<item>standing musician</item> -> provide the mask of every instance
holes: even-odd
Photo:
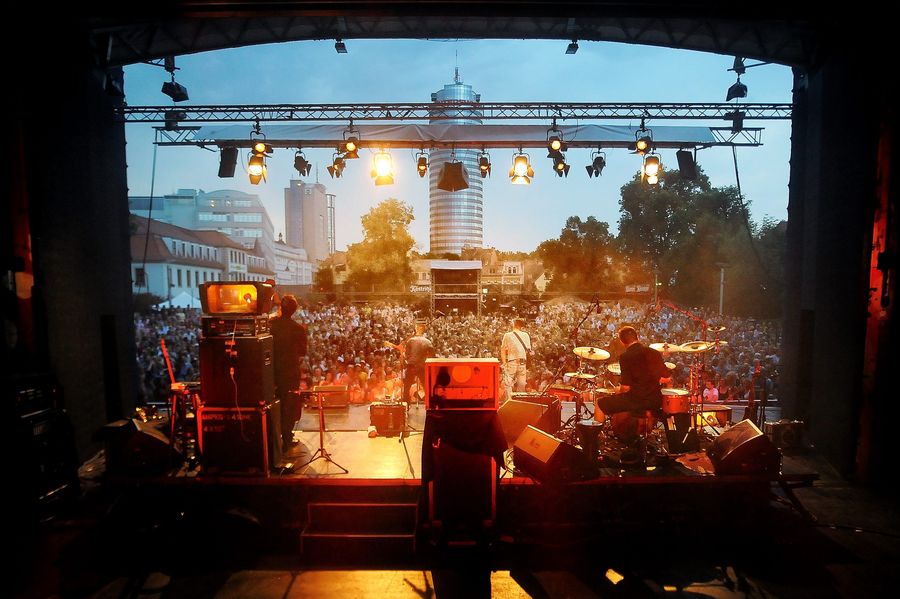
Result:
[[[280,301],[280,315],[269,322],[273,339],[273,363],[275,390],[276,397],[280,400],[282,445],[285,451],[294,446],[293,431],[295,422],[300,418],[302,407],[299,397],[299,391],[301,380],[301,360],[307,354],[308,334],[305,326],[293,320],[292,316],[297,311],[298,303],[293,295],[287,294]]]
[[[616,393],[598,398],[596,402],[599,410],[606,414],[647,410],[660,411],[662,404],[662,396],[659,385],[671,381],[670,372],[666,367],[661,353],[640,343],[635,328],[625,325],[618,330],[618,337],[626,349],[619,358],[621,373],[621,384],[616,387]]]
[[[425,361],[435,355],[434,347],[430,339],[425,336],[428,321],[424,318],[417,318],[415,324],[415,334],[400,344],[393,344],[385,341],[385,346],[399,350],[405,363],[405,367],[403,379],[403,399],[409,400],[412,387],[416,385],[416,393],[417,403],[422,394],[425,377]]]
[[[525,320],[517,316],[513,321],[513,330],[504,334],[501,345],[500,354],[501,367],[503,368],[503,385],[505,393],[505,399],[512,399],[512,390],[525,391],[527,380],[526,366],[528,354],[533,350],[529,334],[521,329],[525,326]]]

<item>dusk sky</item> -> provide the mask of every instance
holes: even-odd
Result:
[[[471,85],[484,102],[556,101],[561,102],[723,102],[727,88],[735,81],[731,56],[611,43],[581,41],[576,55],[565,55],[565,41],[478,40],[422,41],[346,40],[349,54],[336,54],[333,40],[249,47],[177,57],[177,81],[188,88],[191,104],[429,102],[431,93],[452,82],[457,59],[462,82]],[[557,237],[568,215],[595,216],[617,230],[620,189],[640,168],[640,159],[624,150],[607,150],[607,166],[600,179],[588,179],[583,167],[590,162],[590,150],[570,150],[566,156],[572,168],[568,178],[557,178],[541,151],[531,151],[536,174],[531,186],[512,186],[506,176],[513,155],[510,150],[489,149],[494,167],[484,186],[484,244],[503,250],[531,251],[543,240]],[[341,179],[330,179],[325,168],[331,161],[331,150],[305,150],[314,167],[308,181],[320,180],[337,199],[337,249],[362,239],[360,217],[383,198],[394,197],[412,205],[416,218],[410,229],[421,251],[428,251],[428,178],[420,179],[415,172],[414,150],[394,151],[395,185],[375,187],[369,175],[371,150],[365,149],[359,162],[350,162]],[[164,195],[180,188],[235,189],[260,195],[273,221],[276,235],[284,230],[284,189],[297,174],[293,167],[293,150],[277,149],[268,163],[269,182],[251,186],[239,162],[234,179],[218,179],[218,153],[194,147],[162,147],[158,149],[154,195]],[[748,126],[764,126],[763,147],[738,149],[741,185],[754,219],[786,219],[790,148],[790,121],[748,122]],[[150,125],[126,125],[129,194],[148,195],[151,189],[153,131]],[[741,80],[750,88],[746,102],[791,102],[792,70],[779,64],[750,68]],[[169,76],[161,67],[141,64],[125,68],[126,100],[129,105],[163,105],[171,102],[159,89]],[[711,148],[698,152],[698,162],[716,186],[735,185],[734,165],[730,148]],[[674,150],[662,150],[663,167],[677,168]],[[698,124],[690,122],[650,121],[647,126]],[[620,120],[596,124],[639,125]]]

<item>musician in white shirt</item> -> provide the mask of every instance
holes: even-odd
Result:
[[[530,337],[528,333],[522,330],[525,324],[524,319],[518,317],[513,320],[513,330],[504,334],[501,345],[500,356],[502,371],[502,382],[506,399],[511,399],[513,391],[524,391],[526,387],[526,378],[527,372],[526,367],[528,354],[532,349]]]

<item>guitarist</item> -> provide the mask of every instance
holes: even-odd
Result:
[[[412,385],[417,384],[417,389],[421,391],[425,378],[425,361],[435,355],[434,347],[430,339],[425,336],[427,325],[427,320],[423,318],[417,318],[415,324],[415,334],[399,344],[392,344],[385,341],[386,346],[399,350],[405,366],[403,380],[403,399],[409,399]],[[417,393],[417,397],[421,397],[422,393]]]

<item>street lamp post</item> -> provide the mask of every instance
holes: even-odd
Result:
[[[723,314],[724,306],[725,278],[725,268],[727,267],[727,263],[716,263],[720,268],[719,300],[719,308],[718,312],[720,316]]]

